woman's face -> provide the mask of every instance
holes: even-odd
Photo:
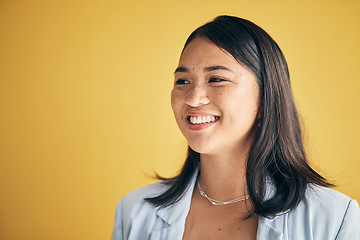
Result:
[[[255,75],[238,63],[231,55],[220,48],[206,38],[201,37],[193,40],[185,49],[180,58],[179,65],[175,72],[175,78],[174,87],[171,94],[171,102],[173,111],[178,125],[181,131],[187,140],[190,147],[194,150],[202,154],[218,154],[235,153],[245,150],[247,151],[253,135],[251,131],[257,116],[259,101],[259,92]]]

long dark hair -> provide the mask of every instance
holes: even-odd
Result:
[[[287,63],[283,54],[276,42],[261,28],[248,20],[231,16],[218,16],[213,20],[198,28],[190,35],[185,44],[184,49],[193,40],[198,37],[206,37],[215,44],[229,53],[240,63],[256,75],[260,93],[261,103],[259,109],[259,116],[257,122],[257,129],[248,154],[247,161],[246,178],[248,190],[254,209],[252,213],[267,217],[292,209],[302,200],[309,183],[313,183],[327,187],[334,186],[309,166],[303,143],[301,127],[297,110],[293,99]],[[173,204],[180,200],[188,188],[191,179],[200,164],[200,154],[189,148],[185,163],[181,171],[177,176],[168,179],[160,178],[170,186],[167,191],[160,195],[146,200],[158,206],[165,207]],[[274,187],[273,194],[269,196],[269,180]]]

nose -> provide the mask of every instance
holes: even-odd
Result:
[[[210,101],[210,100],[208,97],[206,86],[198,84],[199,85],[194,85],[189,91],[186,101],[186,104],[192,107],[198,107],[203,105],[207,105]]]

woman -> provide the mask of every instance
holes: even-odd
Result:
[[[135,240],[144,239],[267,239],[305,239],[360,239],[360,210],[357,202],[342,194],[327,188],[333,186],[309,166],[303,146],[300,123],[291,90],[287,64],[281,51],[273,39],[263,30],[248,20],[230,16],[219,16],[212,21],[196,29],[189,37],[182,52],[178,67],[175,71],[175,79],[171,97],[171,103],[178,126],[189,144],[188,156],[181,172],[174,178],[135,190],[120,201],[117,206],[113,239]]]

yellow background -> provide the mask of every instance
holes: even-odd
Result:
[[[214,0],[151,1],[91,0],[61,0],[52,1],[0,0],[0,239],[8,240],[109,239],[112,231],[115,206],[119,199],[134,188],[154,182],[149,176],[155,170],[168,177],[177,171],[185,155],[186,143],[178,130],[170,108],[169,97],[175,68],[184,42],[192,30],[219,14],[231,14],[250,19],[268,31],[280,45],[289,63],[295,97],[306,126],[307,147],[313,166],[340,186],[335,188],[360,201],[360,180],[358,176],[360,168],[360,104],[360,43],[360,1],[274,0],[270,1]]]

